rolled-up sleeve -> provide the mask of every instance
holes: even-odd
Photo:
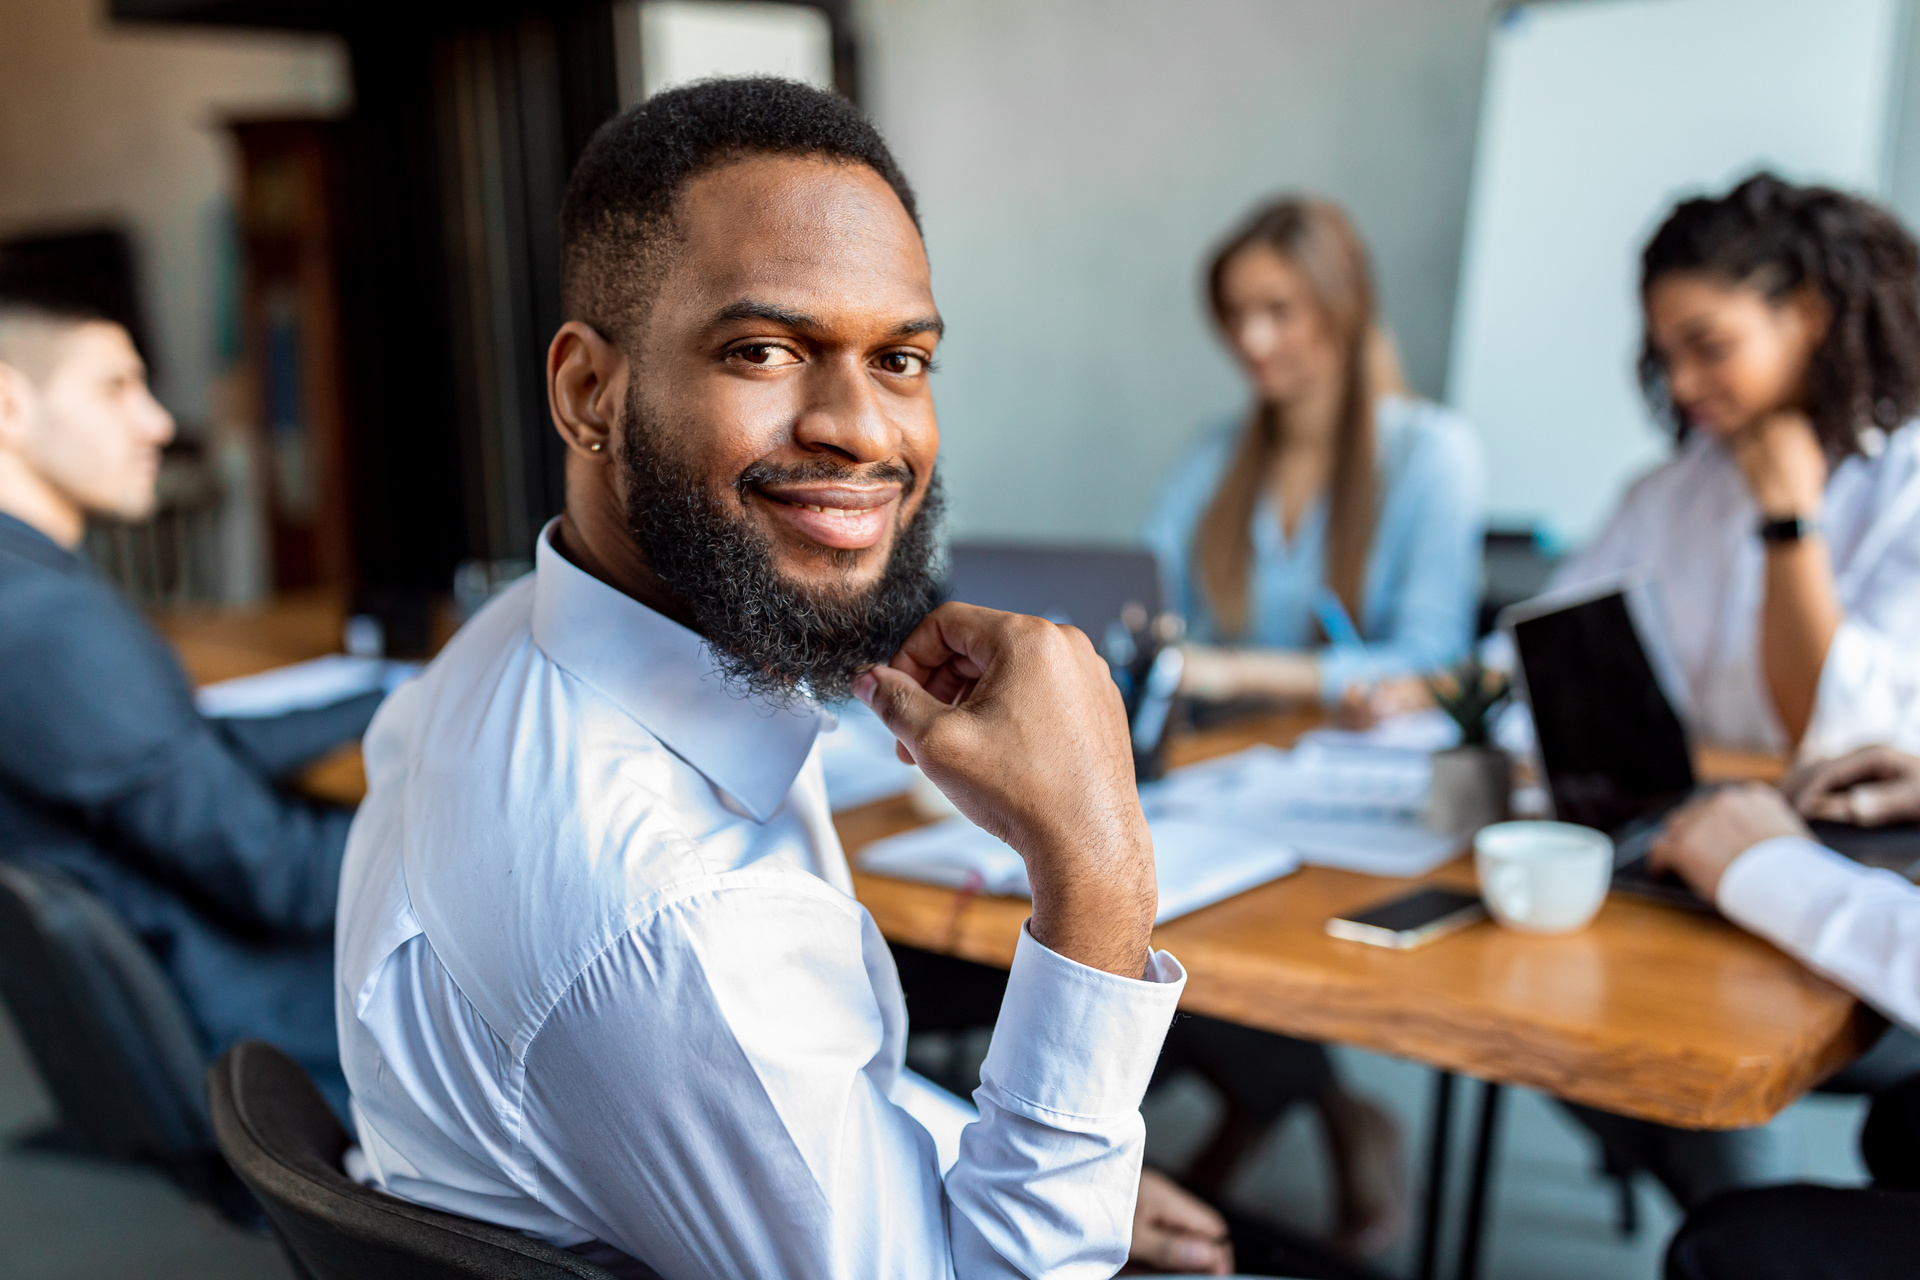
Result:
[[[1783,837],[1761,842],[1735,860],[1725,871],[1716,894],[1717,905],[1730,919],[1770,941],[1908,1027],[1920,1030],[1920,889],[1889,871],[1865,868],[1806,838]]]
[[[691,892],[631,930],[576,977],[534,1037],[525,1057],[523,1138],[532,1184],[550,1209],[666,1276],[1110,1276],[1126,1258],[1143,1141],[1138,1106],[1185,980],[1172,958],[1156,954],[1145,980],[1129,980],[1079,966],[1022,936],[976,1099],[980,1117],[961,1132],[959,1157],[944,1177],[934,1137],[894,1100],[898,1056],[872,977],[885,945],[859,905],[823,889],[756,885]]]

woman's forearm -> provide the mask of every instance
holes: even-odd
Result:
[[[1760,653],[1769,693],[1779,719],[1791,740],[1798,745],[1811,720],[1828,651],[1843,619],[1826,540],[1816,532],[1790,541],[1767,541]],[[1818,525],[1829,473],[1823,449],[1805,413],[1792,411],[1770,414],[1737,434],[1730,444],[1761,517],[1771,520],[1795,518]]]
[[[1321,696],[1320,666],[1310,655],[1294,651],[1229,649],[1188,645],[1180,691],[1192,697],[1212,701],[1254,697],[1317,702]]]
[[[1771,543],[1767,547],[1761,645],[1763,669],[1774,708],[1790,739],[1797,745],[1811,721],[1828,651],[1844,618],[1835,587],[1830,558],[1824,539],[1815,534],[1790,543]]]

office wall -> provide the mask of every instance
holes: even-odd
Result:
[[[1201,428],[1241,408],[1245,394],[1203,315],[1197,277],[1213,243],[1261,195],[1286,190],[1318,191],[1346,203],[1374,249],[1385,308],[1415,387],[1438,396],[1444,380],[1489,18],[1490,0],[914,0],[867,0],[858,7],[867,103],[921,194],[939,303],[950,327],[936,384],[953,529],[957,534],[1123,540],[1137,532],[1160,480]]]
[[[0,0],[0,235],[112,217],[131,226],[140,256],[144,297],[158,362],[157,391],[176,414],[191,420],[208,416],[213,377],[219,370],[219,299],[232,270],[228,235],[230,163],[222,122],[235,114],[337,112],[347,105],[348,83],[344,53],[332,40],[108,26],[103,0]]]

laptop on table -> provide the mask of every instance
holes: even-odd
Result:
[[[1699,791],[1688,733],[1676,704],[1684,706],[1685,684],[1662,642],[1657,610],[1644,582],[1617,579],[1574,592],[1558,593],[1503,610],[1499,625],[1515,646],[1515,688],[1532,713],[1539,761],[1555,818],[1608,832],[1616,844],[1614,889],[1696,910],[1712,910],[1677,878],[1652,876],[1647,866],[1647,852],[1665,817]],[[1811,824],[1818,839],[1855,860],[1893,869],[1910,878],[1920,869],[1920,823],[1870,829],[1818,821]]]

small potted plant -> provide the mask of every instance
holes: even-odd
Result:
[[[1506,820],[1510,815],[1513,764],[1507,754],[1491,741],[1494,722],[1511,695],[1510,681],[1504,674],[1486,669],[1476,657],[1469,657],[1448,671],[1425,680],[1434,701],[1460,728],[1460,744],[1432,754],[1433,780],[1423,821],[1428,830],[1449,834],[1470,835],[1485,825]]]

